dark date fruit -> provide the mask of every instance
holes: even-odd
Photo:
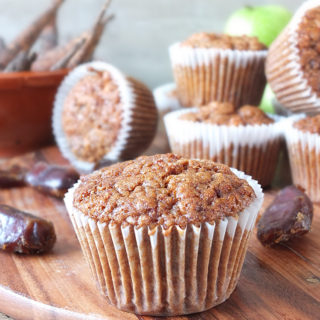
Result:
[[[311,201],[303,191],[294,186],[288,186],[280,191],[272,203],[265,211],[259,220],[257,236],[261,243],[266,246],[271,246],[283,242],[285,242],[295,237],[300,236],[306,233],[310,230],[313,216],[313,206]]]
[[[46,220],[6,205],[0,205],[0,248],[4,251],[27,254],[37,254],[46,252],[52,249],[56,240],[54,228],[52,223]]]
[[[13,165],[5,169],[0,169],[0,188],[6,188],[20,186],[24,185],[25,183],[24,178],[25,180],[26,169],[17,165]]]
[[[65,193],[77,182],[79,178],[79,174],[75,170],[70,167],[59,166],[55,165],[51,165],[45,162],[37,162],[26,175],[25,179],[27,184],[35,188],[41,192],[50,195],[54,196],[58,198],[63,198]]]

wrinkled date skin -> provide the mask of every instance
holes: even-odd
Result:
[[[4,170],[5,169],[0,169],[0,188],[5,188],[21,186],[25,185],[25,181],[24,181],[26,173],[26,169],[21,167],[17,165],[14,165],[10,167]]]
[[[275,199],[263,214],[259,221],[257,236],[261,243],[266,246],[271,246],[283,242],[285,242],[295,237],[300,236],[306,233],[310,230],[313,216],[313,206],[311,201],[303,191],[294,186],[288,186],[279,192]]]
[[[25,179],[27,184],[35,188],[41,192],[58,198],[63,198],[65,193],[77,182],[79,178],[79,174],[75,170],[70,167],[65,167],[61,166],[53,165],[43,162],[37,162],[32,168],[26,175]]]
[[[0,205],[0,248],[5,251],[26,254],[38,254],[47,252],[51,250],[55,243],[56,237],[53,224],[46,220],[6,205]]]

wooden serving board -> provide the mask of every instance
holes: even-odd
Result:
[[[43,217],[53,221],[57,235],[57,242],[52,253],[41,256],[24,256],[0,252],[1,271],[0,276],[0,311],[16,319],[28,320],[33,319],[80,319],[85,320],[112,319],[135,320],[169,319],[173,318],[155,318],[122,312],[109,305],[99,293],[91,276],[89,268],[83,257],[71,224],[62,201],[45,196],[30,188],[23,188],[0,190],[0,201]],[[273,249],[264,248],[256,238],[255,234],[252,236],[239,283],[229,300],[217,307],[202,313],[174,318],[178,320],[187,319],[291,319],[320,319],[320,207],[315,205],[315,214],[311,233],[300,239],[291,242],[288,247]],[[44,157],[48,162],[61,163],[65,161],[54,146],[38,153],[39,158]],[[264,208],[273,199],[275,191],[268,191],[265,197]]]

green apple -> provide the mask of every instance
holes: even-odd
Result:
[[[268,5],[264,6],[257,6],[255,7],[247,6],[233,13],[227,21],[225,28],[225,33],[232,35],[243,35],[256,36],[263,43],[267,46],[269,46],[291,19],[292,15],[286,8],[278,5]]]
[[[265,88],[261,102],[259,108],[268,113],[275,113],[274,107],[272,101],[274,100],[275,96],[270,86],[267,84]]]

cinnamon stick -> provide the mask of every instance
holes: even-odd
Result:
[[[63,57],[55,64],[49,69],[52,71],[61,69],[66,68],[69,62],[79,49],[84,45],[85,41],[84,37],[83,39],[79,39],[78,43],[74,46],[74,48]]]
[[[0,38],[0,53],[6,49],[6,45],[4,40],[1,36]]]
[[[58,33],[56,19],[56,13],[51,20],[45,27],[41,33],[38,40],[40,44],[40,51],[39,49],[40,54],[48,51],[52,49],[58,45]]]
[[[53,17],[64,0],[55,0],[51,7],[44,12],[26,29],[12,42],[8,46],[5,50],[0,53],[0,69],[2,69],[11,61],[17,56],[20,51],[24,51],[27,52],[31,47],[38,37],[42,30],[46,25]]]
[[[78,53],[73,57],[68,65],[69,68],[72,68],[76,66],[81,63],[89,61],[92,57],[94,51],[99,41],[104,30],[105,26],[113,17],[112,15],[106,18],[104,17],[107,10],[111,3],[111,0],[107,0],[103,6],[98,16],[90,33],[90,37],[89,37],[84,45]]]
[[[8,72],[25,71],[30,69],[31,64],[34,60],[36,57],[36,53],[34,52],[30,55],[29,56],[29,51],[20,51],[12,61],[8,64],[4,70],[4,72]]]
[[[54,48],[40,55],[39,56],[34,62],[31,67],[32,72],[33,71],[43,71],[50,70],[56,63],[62,59],[71,52],[72,52],[79,42],[86,40],[89,36],[88,32],[84,32],[78,37],[71,39],[70,41],[63,45]]]

